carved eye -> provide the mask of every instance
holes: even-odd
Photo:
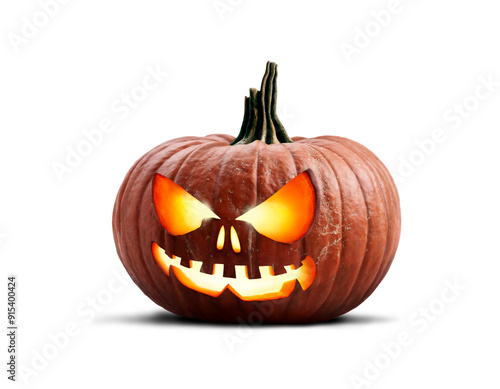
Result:
[[[156,210],[162,225],[171,235],[183,235],[198,229],[201,225],[203,220],[209,218],[220,219],[213,211],[182,188],[169,179],[159,174],[156,174],[153,186],[153,195]]]
[[[303,172],[289,182],[265,201],[237,218],[236,220],[244,221],[249,223],[261,234],[278,242],[285,243],[292,243],[303,237],[308,231],[312,223],[314,217],[316,205],[316,198],[315,191],[309,176],[306,172]]]

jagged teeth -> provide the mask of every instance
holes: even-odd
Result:
[[[213,269],[213,275],[221,277],[223,277],[224,268],[224,264],[219,263],[215,263]]]
[[[260,277],[264,279],[267,278],[274,277],[275,275],[272,266],[259,266]],[[241,278],[248,279],[248,271],[246,265],[235,265],[235,270],[236,278]],[[224,264],[220,263],[215,263],[213,266],[213,271],[212,275],[219,277],[223,277],[224,269]],[[201,261],[190,260],[189,263],[190,268],[194,271],[200,272],[203,262]],[[171,255],[172,264],[173,265],[181,266],[181,257],[175,256],[177,255]],[[294,265],[289,265],[284,266],[285,272],[290,274],[297,270]]]
[[[171,264],[174,265],[180,266],[181,264],[181,258],[177,256],[173,255],[172,254],[171,260]],[[167,256],[165,252],[165,254],[168,258],[168,254]]]
[[[272,268],[272,266],[259,266],[259,271],[262,279],[263,278],[268,278],[274,276],[274,272]]]
[[[235,265],[235,270],[236,278],[247,278],[248,280],[247,268],[245,265]]]
[[[190,260],[190,268],[196,271],[200,271],[202,265],[202,261],[200,261]]]

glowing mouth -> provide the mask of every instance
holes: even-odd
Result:
[[[157,263],[168,276],[171,267],[178,280],[186,287],[217,298],[227,288],[240,299],[246,301],[259,301],[285,298],[291,294],[295,286],[296,280],[298,280],[303,290],[307,290],[315,278],[316,267],[312,258],[308,256],[302,261],[302,265],[296,270],[293,265],[285,266],[286,273],[275,276],[271,266],[258,266],[261,278],[253,279],[248,279],[247,267],[243,265],[235,265],[236,278],[223,277],[224,264],[216,263],[213,269],[213,274],[207,274],[200,271],[203,262],[191,260],[189,269],[181,264],[181,258],[174,255],[170,258],[159,245],[153,242],[152,249],[153,255]]]

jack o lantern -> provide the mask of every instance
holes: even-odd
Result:
[[[245,99],[245,112],[240,134],[235,138],[228,135],[209,135],[205,137],[182,137],[165,142],[144,155],[128,172],[117,196],[113,214],[113,231],[118,254],[128,273],[143,292],[159,305],[176,314],[208,321],[245,321],[258,311],[261,322],[310,322],[328,320],[344,314],[362,303],[376,288],[387,272],[396,252],[400,233],[400,211],[398,193],[389,172],[377,157],[363,146],[349,139],[332,136],[289,138],[276,115],[277,65],[268,62],[260,91],[250,88],[250,96]]]

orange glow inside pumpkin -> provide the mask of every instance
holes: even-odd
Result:
[[[308,289],[316,276],[316,267],[313,259],[308,255],[297,270],[293,265],[285,266],[286,273],[275,275],[271,266],[259,266],[260,278],[249,279],[247,266],[243,265],[235,265],[235,278],[224,277],[224,263],[215,263],[212,274],[201,272],[202,262],[191,260],[188,267],[181,265],[181,258],[174,255],[170,258],[158,244],[153,243],[152,250],[155,260],[168,277],[173,270],[176,277],[184,286],[201,293],[217,297],[227,289],[244,301],[260,301],[278,299],[288,297],[294,289],[297,280],[304,291]],[[261,234],[276,241],[284,243],[292,243],[303,237],[308,231],[314,218],[316,203],[316,197],[313,185],[308,174],[304,172],[298,175],[265,201],[236,219],[250,223]],[[153,190],[155,207],[162,225],[171,235],[182,235],[198,229],[206,218],[220,219],[213,211],[171,180],[156,173]],[[241,245],[236,229],[232,225],[228,233],[234,253],[241,253]],[[225,226],[220,227],[215,246],[219,250],[223,250],[225,245]]]
[[[219,217],[209,208],[194,197],[181,187],[169,179],[157,173],[154,180],[153,194],[156,210],[162,225],[167,231],[173,235],[183,235],[195,230],[201,226],[203,219],[210,218],[219,219]]]
[[[249,223],[261,234],[276,241],[284,243],[292,243],[303,237],[308,231],[312,223],[314,217],[316,205],[316,198],[314,188],[308,174],[303,172],[289,182],[265,201],[239,217],[236,220],[244,221]]]
[[[171,268],[177,278],[184,286],[201,293],[215,297],[220,296],[224,290],[228,289],[243,301],[260,301],[278,299],[288,297],[294,289],[297,280],[300,284],[303,290],[308,289],[314,280],[316,273],[316,267],[313,259],[309,255],[302,261],[302,265],[296,270],[293,265],[285,266],[286,273],[275,275],[271,266],[259,266],[260,278],[255,279],[248,279],[248,268],[244,265],[235,265],[236,278],[223,277],[224,264],[218,263],[214,265],[213,274],[204,273],[200,271],[203,262],[191,260],[189,268],[181,265],[181,258],[175,256],[169,257],[159,245],[153,242],[152,249],[155,260],[168,276]]]
[[[222,250],[224,246],[225,238],[225,230],[224,226],[221,226],[218,236],[216,245],[218,250]]]
[[[231,242],[233,250],[236,253],[240,253],[241,251],[241,247],[237,232],[233,226],[231,226],[230,233]]]

